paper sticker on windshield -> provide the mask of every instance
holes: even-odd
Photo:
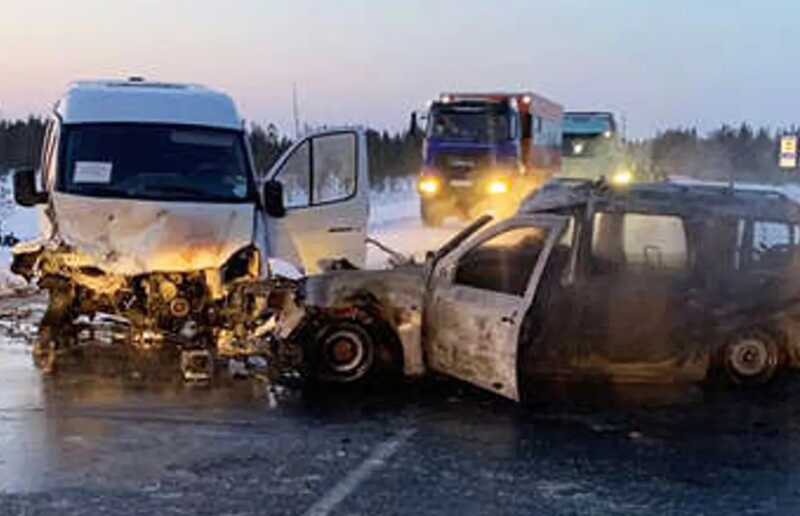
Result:
[[[73,179],[74,183],[96,183],[107,184],[111,182],[111,175],[113,164],[109,162],[79,161],[75,163],[74,175]]]

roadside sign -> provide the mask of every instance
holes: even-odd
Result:
[[[798,137],[793,135],[781,137],[779,163],[780,168],[796,168],[798,163],[797,149],[798,143]]]

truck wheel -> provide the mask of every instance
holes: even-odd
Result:
[[[440,206],[432,202],[423,200],[420,205],[421,209],[421,218],[424,225],[428,227],[438,227],[442,225],[445,218],[444,213]]]
[[[733,337],[720,349],[717,359],[718,368],[724,375],[724,380],[729,384],[745,386],[763,385],[773,379],[784,363],[784,354],[780,345],[773,336],[763,330],[749,330]]]
[[[313,350],[309,356],[312,368],[313,379],[323,384],[356,384],[367,383],[374,379],[378,373],[388,373],[388,376],[402,371],[402,355],[398,354],[395,346],[387,340],[388,335],[383,330],[381,323],[367,325],[351,320],[331,321],[319,330],[313,344]]]

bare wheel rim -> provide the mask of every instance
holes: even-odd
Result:
[[[760,339],[753,337],[749,337],[734,342],[729,345],[728,352],[728,362],[733,372],[744,377],[751,378],[763,374],[773,366],[774,359],[766,342]]]
[[[323,344],[322,353],[328,369],[338,375],[351,376],[358,375],[368,368],[371,360],[371,352],[368,348],[368,344],[364,342],[363,337],[355,332],[345,329],[334,332],[327,336]]]

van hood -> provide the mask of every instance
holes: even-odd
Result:
[[[220,267],[237,251],[253,242],[255,208],[253,204],[226,204],[96,198],[55,192],[51,195],[55,235],[93,265],[110,274],[133,275],[154,272],[186,272]]]

